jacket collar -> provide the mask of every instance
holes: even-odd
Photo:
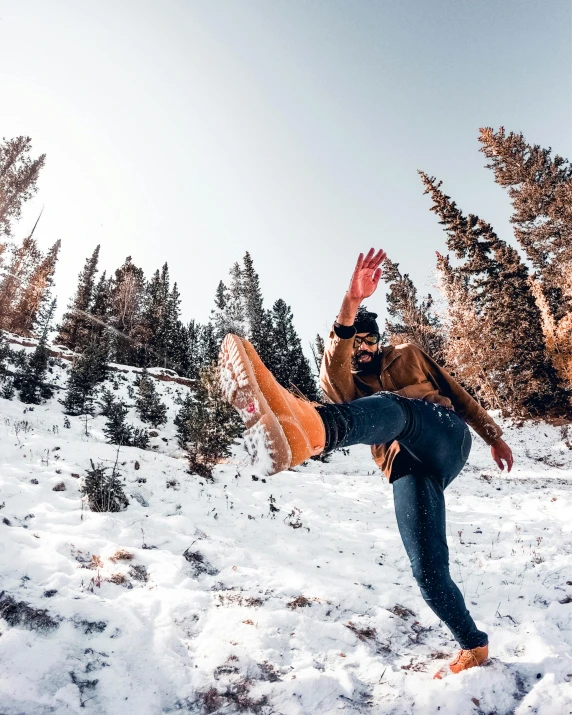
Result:
[[[383,373],[396,359],[400,357],[400,352],[396,351],[394,346],[390,345],[388,346],[384,346],[381,348],[382,352],[382,359],[381,368],[380,372]]]

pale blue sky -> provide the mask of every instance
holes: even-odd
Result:
[[[100,1],[96,3],[26,0],[17,3],[0,0],[0,135],[30,134],[37,153],[48,153],[39,193],[17,231],[22,235],[45,205],[37,236],[44,247],[61,237],[63,244],[56,282],[61,309],[67,302],[85,258],[101,242],[102,268],[115,269],[128,254],[149,273],[167,260],[182,293],[184,318],[207,319],[217,283],[248,249],[253,256],[268,304],[280,296],[293,306],[297,326],[306,341],[327,329],[337,312],[358,252],[372,245],[382,247],[412,275],[422,292],[433,282],[434,250],[444,250],[444,238],[415,170],[422,169],[443,179],[445,189],[465,211],[477,213],[509,237],[509,201],[484,166],[477,139],[481,125],[523,131],[529,140],[571,156],[571,6],[568,0],[431,0],[375,1],[228,0]],[[368,303],[383,312],[383,290]]]

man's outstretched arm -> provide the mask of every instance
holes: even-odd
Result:
[[[362,301],[374,293],[381,277],[381,264],[386,257],[384,250],[376,251],[372,248],[366,255],[360,253],[334,327],[326,344],[320,372],[320,382],[323,392],[330,401],[337,403],[352,401],[355,397],[355,387],[351,371],[351,363],[355,330],[352,330],[357,311]]]

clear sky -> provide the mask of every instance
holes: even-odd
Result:
[[[128,255],[149,274],[167,260],[181,290],[183,317],[207,320],[217,283],[248,249],[253,256],[268,304],[281,296],[292,306],[297,326],[305,341],[328,329],[338,310],[358,252],[371,246],[382,247],[411,274],[422,292],[432,289],[435,250],[444,250],[444,238],[415,170],[438,176],[460,207],[491,222],[503,237],[509,237],[509,200],[485,167],[477,139],[479,126],[505,127],[571,157],[571,3],[567,0],[213,0],[101,0],[91,3],[63,0],[0,0],[0,136],[31,135],[35,152],[48,154],[38,193],[16,232],[25,234],[43,205],[45,209],[36,235],[44,248],[60,237],[63,244],[56,280],[60,309],[66,305],[86,256],[101,242],[101,267],[113,271]],[[367,303],[384,313],[384,290]]]

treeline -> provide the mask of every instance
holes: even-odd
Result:
[[[87,258],[78,278],[77,286],[60,323],[56,328],[55,342],[80,354],[94,344],[108,361],[141,367],[158,366],[173,369],[181,375],[195,379],[217,359],[220,344],[225,333],[231,330],[250,339],[284,386],[294,387],[311,399],[317,398],[316,382],[293,323],[292,311],[284,300],[277,300],[270,310],[264,306],[259,279],[249,254],[231,268],[227,287],[222,280],[218,285],[210,318],[206,324],[182,321],[178,286],[171,281],[167,262],[148,279],[129,255],[122,265],[110,274],[100,271],[100,245]],[[59,240],[44,256],[34,238],[35,225],[30,235],[19,242],[13,239],[12,224],[20,218],[23,204],[36,193],[38,177],[46,156],[32,158],[30,137],[18,137],[0,143],[0,239],[0,329],[24,336],[42,337],[54,326],[46,319],[55,313],[51,293],[60,244]]]
[[[409,275],[400,273],[398,264],[388,262],[385,275],[389,284],[387,334],[393,343],[413,341],[434,356],[487,408],[522,417],[571,414],[570,400],[572,384],[572,166],[570,162],[537,145],[528,144],[522,134],[480,129],[480,144],[496,182],[507,190],[512,203],[514,235],[522,253],[498,237],[490,225],[474,214],[465,214],[441,188],[442,184],[435,178],[419,171],[425,190],[432,200],[432,210],[445,230],[448,255],[437,254],[437,275],[446,306],[442,312],[436,312],[432,297],[420,299]]]
[[[572,377],[572,164],[548,149],[529,144],[521,134],[482,128],[479,139],[495,181],[509,192],[516,247],[499,238],[491,226],[475,214],[465,214],[443,190],[441,182],[421,171],[420,176],[445,235],[448,254],[437,253],[438,284],[444,300],[436,304],[431,296],[420,297],[410,277],[391,261],[386,262],[383,275],[388,285],[386,337],[391,343],[415,342],[449,370],[485,408],[520,417],[570,415]],[[148,279],[130,257],[112,274],[99,273],[99,245],[85,261],[75,292],[57,330],[56,341],[80,354],[95,344],[108,361],[144,367],[161,365],[198,380],[216,359],[220,343],[227,331],[250,338],[264,361],[282,384],[314,400],[319,396],[315,378],[294,326],[292,311],[282,298],[266,308],[258,276],[249,253],[231,267],[227,281],[218,283],[210,318],[205,324],[182,321],[178,285],[171,282],[167,263]],[[0,244],[0,328],[24,335],[46,336],[47,320],[54,309],[51,293],[59,241],[43,256],[31,235],[19,244],[11,241],[11,223],[19,218],[22,204],[35,193],[37,179],[45,157],[30,158],[30,138],[20,137],[0,144],[0,236],[6,240]],[[313,350],[317,364],[323,351],[324,341],[318,334]]]
[[[264,307],[259,278],[250,255],[246,253],[241,264],[235,263],[230,270],[228,286],[221,280],[217,288],[211,317],[205,325],[192,321],[185,324],[181,320],[179,291],[176,282],[171,286],[167,262],[147,281],[142,270],[133,263],[131,257],[109,277],[104,273],[97,279],[100,246],[96,246],[80,274],[76,291],[59,327],[55,342],[80,353],[91,344],[106,345],[110,361],[143,367],[160,366],[173,369],[183,376],[198,379],[200,373],[216,360],[222,340],[228,331],[251,339],[264,360],[286,387],[294,386],[312,400],[317,396],[315,380],[293,323],[292,310],[282,299],[277,300],[270,311]]]

